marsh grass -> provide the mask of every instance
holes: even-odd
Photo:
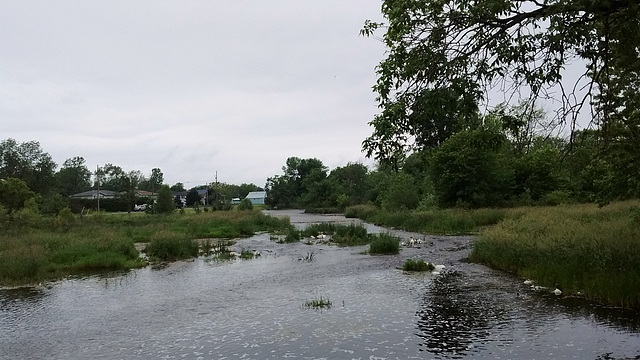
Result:
[[[431,271],[435,269],[435,266],[431,263],[425,262],[425,261],[421,259],[415,260],[411,259],[407,259],[404,263],[402,267],[402,270],[407,271],[412,271],[418,272]]]
[[[482,231],[472,250],[470,260],[481,263],[535,280],[540,285],[561,287],[564,294],[575,294],[580,292],[587,297],[610,305],[626,307],[640,307],[640,209],[640,202],[634,201],[617,203],[601,208],[594,205],[577,205],[554,207],[526,208],[519,215],[505,220],[496,226]]]
[[[437,209],[425,211],[401,211],[393,212],[380,209],[370,205],[358,205],[345,209],[345,216],[354,218],[358,218],[373,224],[402,229],[407,231],[416,232],[438,234],[465,234],[476,233],[480,229],[487,226],[494,225],[514,212],[510,209],[475,209],[471,210],[463,209]]]
[[[388,233],[382,233],[380,234],[373,234],[369,235],[371,240],[370,239],[370,244],[369,253],[372,254],[385,255],[398,254],[400,249],[399,242],[399,238],[392,235]]]
[[[320,297],[315,299],[309,300],[304,303],[303,307],[309,309],[311,308],[316,309],[329,309],[332,307],[332,303],[330,299],[328,297],[324,299],[321,295]]]
[[[146,250],[148,257],[153,260],[173,260],[198,256],[199,243],[193,239],[233,238],[253,235],[256,231],[269,231],[286,232],[293,228],[287,218],[274,218],[255,211],[235,211],[163,215],[150,215],[142,213],[122,214],[101,214],[71,218],[65,213],[60,219],[33,215],[28,222],[0,223],[0,285],[20,285],[60,278],[68,275],[127,269],[146,266],[148,262],[141,258],[134,245],[135,241],[147,243]],[[207,246],[215,246],[213,241]],[[207,245],[203,245],[203,252]]]
[[[361,224],[351,224],[349,225],[336,225],[334,231],[332,235],[331,241],[342,247],[352,246],[367,245],[370,241],[366,228]]]

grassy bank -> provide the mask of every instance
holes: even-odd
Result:
[[[20,285],[61,278],[71,274],[85,274],[105,271],[122,270],[145,266],[147,262],[140,258],[133,243],[140,242],[148,243],[148,249],[155,258],[169,260],[197,256],[199,245],[192,240],[206,238],[231,238],[249,236],[259,231],[285,231],[292,227],[288,220],[269,217],[257,211],[244,211],[212,212],[197,214],[175,214],[168,216],[152,216],[144,214],[123,214],[115,215],[99,214],[81,218],[61,219],[33,216],[26,223],[0,223],[0,285]]]
[[[437,209],[426,211],[385,211],[370,205],[359,205],[350,207],[345,210],[345,217],[358,218],[373,224],[415,232],[437,234],[465,234],[476,233],[480,228],[496,224],[513,212],[513,210],[501,209],[476,209],[472,210],[458,209]]]
[[[561,288],[564,294],[582,294],[591,299],[614,306],[640,307],[640,201],[616,203],[602,208],[592,205],[579,205],[556,207],[529,208],[515,216],[506,219],[496,226],[482,231],[474,246],[470,259],[533,280],[540,285]]]

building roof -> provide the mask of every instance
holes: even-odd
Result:
[[[83,192],[79,193],[70,195],[70,197],[84,198],[85,197],[97,197],[98,191],[98,190],[90,190]],[[112,197],[116,195],[116,192],[109,190],[99,190],[99,192],[102,197],[108,196]]]
[[[262,199],[266,198],[266,191],[255,191],[253,192],[249,192],[246,197],[246,198],[253,199],[262,198]]]

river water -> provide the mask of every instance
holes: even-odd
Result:
[[[404,248],[398,256],[371,256],[363,253],[368,247],[340,248],[323,245],[277,244],[266,233],[239,240],[233,249],[257,249],[262,255],[257,259],[217,262],[207,257],[121,273],[69,279],[35,287],[0,290],[0,359],[391,359],[640,359],[640,316],[636,312],[600,307],[579,299],[556,296],[547,291],[534,292],[518,278],[462,261],[468,255],[473,239],[468,237],[427,236],[366,225],[370,232],[390,231],[399,236],[426,238],[421,248]],[[306,215],[296,211],[272,211],[271,215],[288,216],[299,229],[316,222],[352,222],[341,216]],[[397,269],[407,258],[421,259],[446,266],[440,274],[409,274]],[[320,299],[330,299],[332,307],[317,310],[305,308],[305,302]],[[311,252],[315,255],[312,262],[298,260]]]

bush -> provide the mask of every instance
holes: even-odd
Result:
[[[399,239],[391,234],[378,234],[372,236],[369,252],[371,254],[385,254],[383,255],[398,254],[399,252]]]
[[[237,209],[242,211],[247,210],[251,210],[253,209],[253,205],[249,198],[245,198],[238,204]]]
[[[159,234],[147,244],[145,251],[150,258],[165,261],[171,261],[198,256],[198,244],[193,240],[181,237],[171,234]]]

